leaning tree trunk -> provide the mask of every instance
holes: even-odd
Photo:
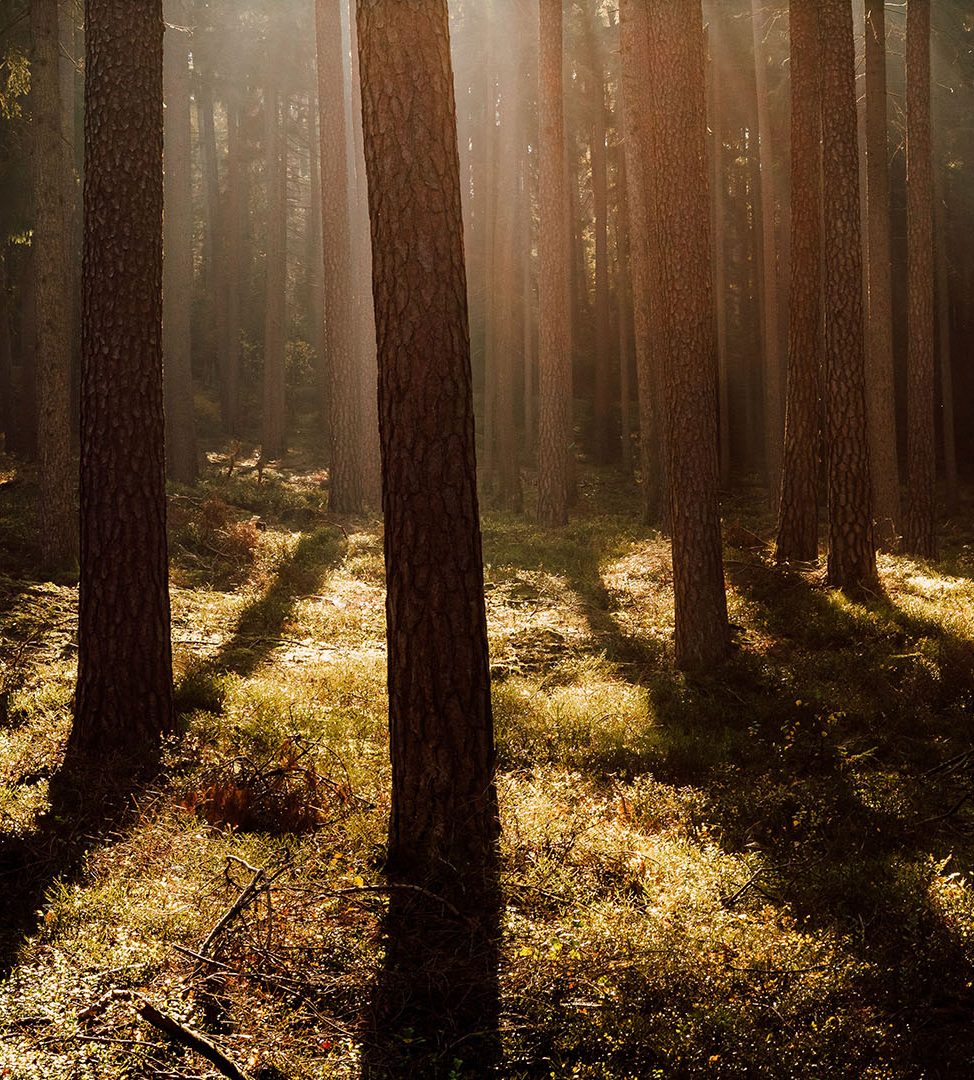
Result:
[[[820,415],[822,347],[821,140],[822,84],[818,0],[792,0],[790,10],[792,103],[791,108],[792,195],[791,200],[791,275],[789,349],[785,437],[776,550],[778,561],[812,561],[818,556],[818,487],[820,448]]]
[[[705,64],[702,10],[699,0],[673,5],[670,0],[653,0],[648,5],[650,16],[650,50],[658,113],[658,139],[654,140],[655,212],[660,258],[659,274],[665,404],[673,437],[668,440],[675,612],[675,648],[677,665],[683,670],[704,671],[727,656],[729,641],[718,492],[717,370],[713,286],[710,259],[710,204],[707,166]]]
[[[72,746],[85,756],[141,756],[173,728],[172,680],[167,549],[162,360],[163,34],[162,0],[140,0],[121,5],[113,0],[86,0],[85,160],[81,422],[81,570],[79,595],[78,676]]]
[[[862,255],[854,42],[852,12],[849,0],[820,0],[823,80],[823,146],[826,398],[829,488],[829,540],[828,579],[830,584],[854,594],[876,585],[865,393]]]
[[[49,569],[63,569],[75,560],[77,535],[70,447],[71,376],[71,317],[72,307],[70,217],[63,174],[64,160],[59,55],[58,0],[36,0],[30,7],[33,48],[31,101],[33,140],[31,170],[34,215],[33,248],[34,298],[36,318],[36,367],[38,472],[39,476],[38,531],[43,562]]]
[[[907,170],[908,272],[908,359],[907,363],[908,467],[908,508],[905,531],[905,547],[912,553],[929,559],[936,555],[935,514],[936,463],[934,409],[935,405],[933,199],[930,85],[930,0],[907,0]]]

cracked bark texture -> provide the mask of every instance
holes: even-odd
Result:
[[[908,354],[907,365],[908,467],[908,503],[904,540],[907,551],[928,559],[936,556],[935,507],[936,463],[934,410],[935,390],[934,338],[935,329],[934,294],[933,195],[930,75],[930,0],[909,0],[907,7],[907,139]]]
[[[570,209],[566,157],[563,73],[564,41],[562,0],[539,0],[539,194],[540,216],[539,239],[539,325],[538,518],[544,525],[557,526],[566,524],[573,488],[573,420],[572,415],[571,260]]]
[[[386,969],[409,983],[409,1006],[438,1041],[445,1030],[462,1031],[478,1045],[496,1025],[497,806],[481,542],[477,493],[473,401],[456,123],[447,0],[358,0],[358,21],[363,123],[372,228],[373,280],[378,349],[380,430],[382,458],[392,796],[387,870],[393,882],[417,886],[446,900],[460,917],[454,920],[422,893],[397,892],[390,904]],[[397,1005],[387,998],[379,1016]]]
[[[877,584],[873,527],[865,394],[865,360],[859,164],[852,6],[847,0],[822,0],[819,7],[823,79],[823,178],[825,293],[825,365],[828,462],[829,536],[828,583],[854,595]]]
[[[650,65],[655,77],[657,128],[653,149],[655,213],[659,253],[659,295],[663,373],[669,430],[680,435],[668,441],[675,612],[675,651],[677,665],[684,670],[704,670],[726,657],[729,641],[718,492],[716,328],[710,255],[710,210],[706,129],[705,57],[702,10],[699,0],[674,4],[669,0],[652,0],[647,4],[650,18]]]
[[[865,0],[865,125],[867,224],[867,266],[868,296],[866,389],[874,516],[877,545],[886,550],[893,550],[898,542],[901,517],[895,402],[893,343],[887,90],[885,0]]]
[[[85,756],[143,756],[173,727],[171,650],[166,525],[162,352],[163,71],[163,16],[161,0],[86,0],[85,154],[81,422],[81,571],[79,597],[78,678],[71,747]]]
[[[785,434],[776,549],[778,561],[812,561],[818,556],[818,485],[820,454],[822,335],[822,250],[821,121],[822,81],[817,0],[792,0],[790,7],[791,60],[791,168],[792,172],[790,321]]]
[[[70,445],[71,379],[71,316],[73,308],[71,276],[70,213],[64,176],[64,141],[59,60],[58,0],[36,0],[29,6],[33,47],[31,71],[31,123],[32,139],[31,172],[34,219],[32,246],[36,313],[35,370],[37,402],[38,500],[38,528],[42,562],[50,569],[66,568],[76,558],[77,528]]]

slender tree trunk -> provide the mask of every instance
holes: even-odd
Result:
[[[909,552],[932,559],[936,554],[935,509],[936,457],[935,446],[934,404],[935,400],[933,198],[930,86],[930,0],[907,0],[907,198],[908,242],[908,309],[909,329],[907,365],[909,499],[904,541]]]
[[[36,0],[30,7],[33,48],[31,100],[33,141],[31,166],[34,217],[33,248],[36,324],[37,433],[39,478],[38,525],[42,560],[49,569],[63,569],[75,560],[77,538],[70,447],[71,358],[72,346],[70,334],[72,309],[70,223],[63,172],[64,161],[59,60],[58,0]]]
[[[206,35],[197,27],[194,43],[195,98],[201,177],[201,201],[203,225],[202,276],[204,293],[201,332],[205,342],[206,377],[209,386],[219,386],[218,355],[226,320],[226,299],[223,288],[221,258],[218,252],[218,240],[221,222],[219,173],[217,159],[212,78],[206,59]]]
[[[538,516],[542,523],[551,526],[566,525],[572,489],[572,457],[573,433],[572,410],[571,279],[570,206],[566,172],[563,71],[563,0],[539,0],[539,153],[540,165],[539,304],[540,334],[539,365],[539,473]]]
[[[9,449],[14,442],[12,427],[14,410],[13,391],[13,360],[11,334],[10,309],[8,290],[6,245],[0,251],[0,430],[3,440],[0,446],[3,450]]]
[[[855,79],[855,53],[851,4],[846,0],[819,0],[823,80],[823,149],[826,398],[829,488],[829,584],[853,594],[877,587],[865,396],[862,251],[860,214],[859,165]]]
[[[668,0],[650,0],[650,66],[654,75],[659,129],[653,157],[656,220],[660,254],[660,294],[665,404],[676,439],[668,440],[675,611],[675,648],[677,665],[684,670],[707,670],[726,656],[729,642],[718,493],[717,373],[712,273],[710,259],[710,202],[707,170],[705,64],[702,10],[699,0],[674,5]]]
[[[315,86],[309,93],[308,128],[310,185],[308,223],[306,239],[306,287],[308,299],[309,341],[314,351],[316,379],[319,393],[319,400],[323,406],[327,392],[323,344],[324,322],[323,281],[324,259],[322,245],[322,195],[320,175],[320,163],[321,147],[319,136],[317,114],[317,90]],[[320,411],[320,423],[323,429],[327,426],[328,410],[322,407]],[[316,71],[312,78],[316,83]]]
[[[717,332],[719,434],[719,473],[721,485],[728,488],[731,475],[728,352],[726,221],[724,167],[724,151],[722,101],[722,88],[719,65],[715,57],[711,56],[708,68],[710,75],[710,126],[712,134],[711,166],[713,215],[715,308]]]
[[[523,234],[521,276],[522,280],[523,392],[523,448],[526,456],[534,454],[536,443],[536,334],[537,322],[535,310],[534,260],[532,247],[533,219],[531,203],[531,179],[529,165],[526,156],[522,161],[522,182],[521,205],[522,229]]]
[[[378,352],[385,536],[392,799],[387,868],[393,882],[404,886],[390,898],[386,969],[408,981],[405,998],[389,1001],[391,1017],[443,1047],[465,1042],[464,1056],[489,1070],[496,1053],[498,898],[497,840],[498,822],[481,545],[477,500],[474,424],[455,111],[446,0],[404,5],[397,0],[358,0],[366,163],[368,168]],[[432,1075],[419,1068],[396,1075]]]
[[[949,515],[956,515],[959,503],[953,377],[950,322],[951,306],[947,221],[942,179],[935,181],[935,242],[937,269],[937,308],[939,361],[941,384],[945,495],[946,508]],[[936,177],[941,177],[941,167],[939,161],[936,166]]]
[[[193,204],[192,200],[189,44],[185,27],[187,20],[184,0],[167,0],[164,67],[165,93],[165,139],[163,303],[163,341],[167,464],[170,478],[185,484],[193,484],[197,478],[197,459],[194,420],[191,317],[193,277]]]
[[[866,160],[868,315],[866,385],[873,500],[877,546],[885,550],[894,550],[898,542],[901,521],[894,381],[890,221],[890,188],[888,158],[885,0],[866,0],[865,17],[865,138]]]
[[[790,335],[785,438],[776,550],[778,561],[811,561],[818,557],[818,487],[820,447],[822,340],[822,145],[822,82],[818,0],[792,0],[790,8],[792,105],[791,164],[792,173]]]
[[[619,366],[621,433],[621,461],[624,474],[631,478],[633,470],[632,437],[632,409],[631,396],[632,374],[632,289],[630,273],[630,239],[627,209],[628,197],[628,180],[624,157],[619,161],[618,174],[619,196],[616,203],[615,235],[617,316],[619,339]]]
[[[287,102],[282,96],[273,64],[269,64],[265,97],[265,173],[267,188],[267,239],[265,272],[266,280],[263,372],[262,449],[264,458],[275,459],[283,457],[286,451],[286,391],[285,368],[286,333],[287,235],[287,134],[286,130]]]
[[[227,128],[227,190],[222,212],[220,267],[221,306],[219,354],[222,411],[224,428],[229,435],[240,434],[241,294],[243,279],[243,243],[241,220],[245,203],[243,150],[240,122],[239,90],[231,83],[228,88],[226,104]]]
[[[86,0],[86,40],[81,467],[81,569],[79,598],[78,675],[72,749],[99,761],[114,754],[139,758],[173,728],[172,678],[167,554],[162,353],[163,69],[163,0],[148,0],[122,5],[112,0]]]

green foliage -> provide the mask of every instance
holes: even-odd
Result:
[[[30,91],[30,65],[26,54],[18,47],[10,46],[0,60],[0,116],[5,120],[19,119],[22,114],[22,100]]]

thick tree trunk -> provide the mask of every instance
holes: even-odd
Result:
[[[818,486],[821,438],[822,296],[822,176],[822,83],[818,0],[792,0],[790,11],[791,53],[791,167],[792,173],[790,330],[785,439],[776,549],[778,561],[811,561],[818,557]]]
[[[272,65],[268,65],[268,84],[265,89],[265,174],[267,189],[267,234],[265,280],[265,305],[262,426],[261,431],[263,457],[269,459],[279,459],[286,453],[286,383],[285,378],[287,247],[287,135],[286,131],[287,101],[283,100]]]
[[[540,233],[539,238],[539,439],[538,518],[548,526],[566,525],[572,490],[573,419],[572,415],[571,266],[570,206],[566,170],[563,72],[563,0],[540,0],[539,9],[539,170]]]
[[[38,474],[39,478],[38,525],[42,561],[48,569],[62,569],[75,561],[77,532],[70,446],[71,374],[71,317],[72,307],[70,217],[63,174],[64,150],[59,62],[58,0],[36,0],[30,7],[33,47],[31,99],[33,141],[31,167],[34,218],[33,247],[34,298],[36,317],[36,358]]]
[[[907,375],[908,401],[908,483],[909,497],[904,540],[908,552],[927,558],[936,556],[935,509],[936,459],[935,443],[934,402],[935,397],[933,199],[930,82],[930,0],[909,0],[907,7],[907,205],[908,236],[908,319],[909,325]]]
[[[186,484],[195,483],[198,471],[194,422],[191,313],[192,307],[193,263],[192,237],[193,225],[189,52],[185,0],[167,0],[164,67],[165,119],[164,197],[163,328],[167,466],[171,479]]]
[[[885,0],[865,0],[865,122],[868,298],[866,390],[874,516],[877,546],[885,550],[894,550],[898,542],[901,520],[894,381],[890,221],[890,190],[888,153]]]
[[[848,0],[820,0],[820,22],[823,80],[823,147],[826,402],[829,487],[829,539],[828,580],[831,585],[853,594],[877,587],[865,396],[862,256],[854,45],[852,11]]]
[[[481,543],[477,499],[474,425],[456,125],[446,0],[404,5],[397,0],[358,0],[365,147],[371,208],[374,292],[378,338],[380,424],[383,472],[392,793],[388,869],[396,889],[390,902],[387,972],[409,981],[405,999],[387,1001],[392,1017],[444,1046],[468,1039],[464,1055],[488,1068],[496,1046],[498,895],[497,846],[498,825]],[[406,1069],[401,1075],[431,1075]]]
[[[86,47],[81,466],[81,571],[79,601],[78,680],[71,746],[86,757],[143,756],[173,727],[172,682],[167,552],[162,357],[163,43],[162,0],[120,5],[112,0],[86,0]]]
[[[698,0],[675,5],[668,0],[652,0],[648,5],[650,18],[650,66],[654,75],[659,127],[652,165],[655,171],[655,210],[660,252],[660,296],[665,400],[671,431],[680,435],[669,441],[669,470],[674,582],[676,664],[683,670],[704,671],[727,656],[729,641],[718,494],[717,373],[712,273],[710,261],[710,206],[707,168],[705,66],[702,10]]]

